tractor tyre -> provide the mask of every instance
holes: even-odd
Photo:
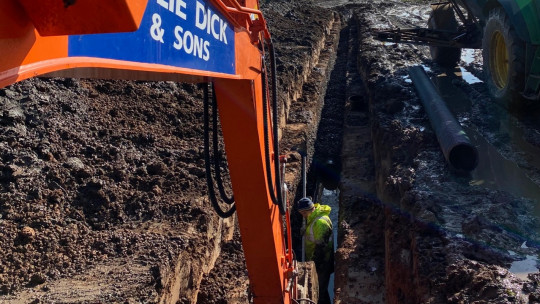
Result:
[[[483,59],[483,66],[487,88],[491,96],[500,104],[509,108],[519,109],[522,105],[524,100],[520,93],[523,90],[525,82],[525,58],[524,53],[525,45],[523,41],[518,37],[505,12],[502,8],[496,8],[490,12],[488,20],[485,25],[482,43]]]
[[[452,6],[449,4],[437,4],[439,5],[434,5],[428,20],[428,27],[429,29],[453,32],[457,32],[458,28],[458,24]],[[439,65],[445,68],[454,68],[460,60],[461,54],[461,48],[431,46],[430,49],[432,60]]]

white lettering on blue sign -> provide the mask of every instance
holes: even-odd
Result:
[[[184,32],[183,28],[180,26],[175,26],[175,36],[177,40],[173,45],[175,49],[180,50],[184,49],[186,53],[191,54],[198,57],[203,60],[208,61],[210,57],[210,53],[208,47],[210,46],[210,42],[204,40],[196,35],[194,35],[189,31]]]
[[[171,12],[173,12],[178,16],[183,19],[186,20],[187,15],[182,11],[182,8],[185,9],[186,5],[185,1],[181,0],[176,0],[176,8],[175,5],[175,0],[157,0],[157,3],[163,7],[163,8],[167,9]]]
[[[196,26],[202,30],[206,30],[208,34],[212,34],[214,38],[227,44],[227,39],[225,33],[227,27],[227,23],[222,20],[217,14],[212,14],[212,11],[210,9],[206,10],[203,4],[197,1],[196,8]],[[219,31],[216,31],[216,22],[219,27]]]
[[[152,21],[153,23],[150,29],[151,37],[155,40],[164,43],[163,37],[164,33],[164,30],[160,28],[161,26],[161,18],[159,14],[155,13],[154,13],[152,17]]]
[[[235,74],[235,52],[234,29],[221,13],[204,0],[155,0],[148,3],[142,22],[138,31],[131,33],[124,33],[69,36],[69,56],[85,56],[123,60],[147,63],[153,63],[222,73]]]

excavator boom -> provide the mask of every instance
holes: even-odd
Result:
[[[35,76],[105,78],[191,82],[213,82],[217,99],[240,229],[254,303],[291,303],[289,284],[293,270],[292,255],[286,251],[283,211],[272,201],[271,192],[280,191],[269,186],[267,173],[275,177],[275,158],[269,167],[265,161],[265,144],[270,154],[277,154],[272,141],[265,143],[265,133],[273,133],[262,122],[271,115],[264,109],[263,96],[267,96],[263,66],[264,44],[270,42],[270,35],[256,0],[245,0],[241,4],[233,0],[4,0],[0,4],[0,48],[3,54],[0,58],[0,87]]]

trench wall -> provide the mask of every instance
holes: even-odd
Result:
[[[392,67],[382,61],[373,60],[383,53],[387,61],[397,63],[404,59],[398,54],[387,52],[382,43],[374,43],[369,27],[366,26],[358,31],[358,38],[363,50],[357,54],[357,67],[363,79],[369,102],[371,124],[370,129],[372,139],[375,171],[375,192],[379,201],[379,209],[384,215],[382,219],[382,228],[384,260],[384,274],[386,297],[385,303],[395,304],[420,303],[437,303],[441,277],[445,278],[444,241],[440,234],[440,230],[430,224],[437,221],[436,216],[428,207],[418,205],[412,191],[415,175],[415,166],[414,159],[425,147],[424,135],[419,129],[402,123],[397,117],[404,108],[405,102],[411,98],[411,90],[395,83],[391,76]],[[358,21],[366,23],[371,17],[358,10],[353,17]]]

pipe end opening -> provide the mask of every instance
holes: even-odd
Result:
[[[449,162],[456,170],[469,172],[473,170],[477,167],[478,163],[478,153],[477,149],[473,146],[469,144],[462,143],[457,145],[451,149],[449,156]]]

